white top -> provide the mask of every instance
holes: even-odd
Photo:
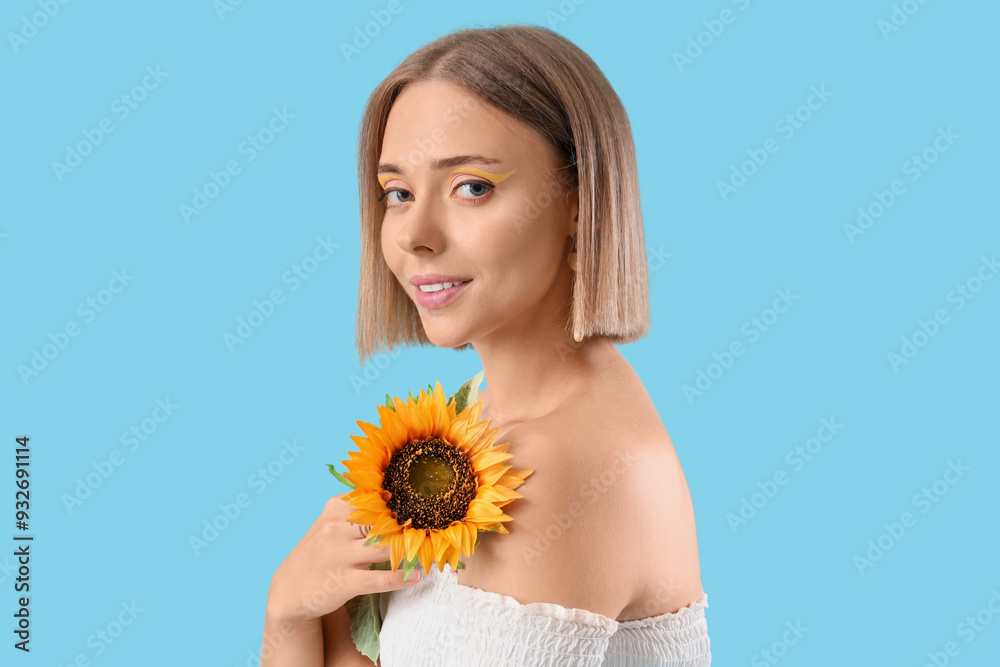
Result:
[[[711,653],[704,610],[708,607],[706,596],[679,611],[632,621],[619,621],[594,612],[548,603],[522,604],[512,597],[459,584],[455,573],[447,563],[441,573],[434,564],[430,572],[412,587],[380,594],[380,609],[383,619],[380,635],[380,667],[555,667],[560,666],[599,667],[710,667]]]

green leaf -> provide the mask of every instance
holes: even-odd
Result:
[[[465,568],[464,564],[462,561],[458,561],[458,566],[457,564],[456,570],[460,570]]]
[[[360,652],[370,659],[373,663],[377,662],[380,651],[379,633],[381,628],[380,593],[373,593],[356,596],[345,603],[345,607],[351,622],[351,632],[353,641]],[[369,570],[391,570],[390,560],[383,562],[369,564]]]
[[[408,581],[412,572],[416,565],[419,561],[419,554],[415,555],[412,561],[410,561],[404,558],[403,563],[404,578],[404,582]]]
[[[358,487],[353,483],[351,482],[340,473],[336,469],[333,464],[328,464],[328,467],[331,473],[342,483],[352,489],[356,489]]]
[[[461,386],[454,396],[456,403],[456,414],[460,414],[467,406],[476,403],[478,399],[478,388],[484,377],[484,368],[472,378],[461,385]]]
[[[344,603],[351,622],[351,635],[357,649],[374,663],[377,661],[380,651],[379,635],[381,623],[379,604],[380,593],[358,595]]]
[[[363,546],[369,546],[378,545],[379,541],[379,535],[375,534],[368,537]]]
[[[409,398],[413,399],[416,402],[418,399],[413,393],[411,389],[408,393],[409,393]]]
[[[386,407],[394,412],[395,412],[394,403],[389,393],[386,393]]]

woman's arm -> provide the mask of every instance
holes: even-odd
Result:
[[[268,614],[265,620],[261,667],[373,667],[374,663],[357,650],[351,635],[350,619],[346,607],[342,606],[331,613],[305,621],[295,622],[278,620],[277,615]]]
[[[370,667],[381,663],[374,663],[357,650],[351,635],[350,621],[346,608],[342,606],[333,612],[322,617],[322,632],[325,660],[324,667]]]
[[[282,621],[268,613],[265,619],[261,658],[261,667],[324,667],[324,642],[323,629],[319,618],[298,622]]]

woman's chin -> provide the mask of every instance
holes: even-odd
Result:
[[[424,329],[425,334],[432,344],[437,347],[448,348],[453,348],[462,346],[469,342],[465,336],[456,335],[454,331],[449,332],[437,331],[433,328],[429,328],[425,326]]]

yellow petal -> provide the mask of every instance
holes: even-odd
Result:
[[[344,474],[345,478],[357,485],[358,488],[375,489],[381,488],[383,481],[383,474],[380,472],[349,472]]]
[[[373,467],[381,469],[387,465],[389,458],[384,447],[381,443],[375,444],[371,439],[354,435],[350,435],[352,439],[359,448],[357,452],[348,452],[352,458],[370,462]]]
[[[470,501],[467,513],[467,520],[477,518],[486,518],[496,516],[503,513],[494,504],[475,498],[474,498]]]
[[[480,486],[476,493],[476,498],[491,503],[494,501],[503,501],[508,499],[506,496],[492,486]]]
[[[496,465],[496,464],[478,472],[480,485],[496,486],[497,483],[512,466],[510,465]]]
[[[402,532],[396,519],[388,511],[381,514],[372,525],[371,533],[382,535],[390,535]],[[384,540],[380,538],[380,543],[384,543]]]
[[[389,443],[390,439],[387,433],[383,432],[379,427],[365,421],[360,420],[355,422],[361,429],[367,437],[370,443],[374,446],[384,450],[388,456],[390,449]]]
[[[416,556],[425,537],[425,529],[420,529],[409,528],[404,531],[403,535],[405,543],[406,560],[411,560]]]
[[[396,413],[384,406],[379,405],[378,410],[383,427],[383,431],[389,436],[390,443],[392,447],[391,454],[404,445],[409,441],[408,434],[407,423],[400,418]]]
[[[474,518],[466,519],[469,524],[477,529],[488,529],[489,526],[498,522],[507,521],[512,521],[513,518],[503,513],[497,508],[502,513],[496,516]]]
[[[475,442],[471,442],[470,455],[474,456],[488,450],[493,451],[494,444],[499,432],[499,427],[487,428],[483,433],[479,435]]]
[[[357,436],[350,436],[359,439],[355,442],[362,442],[358,451],[348,451],[349,460],[354,461],[360,464],[366,464],[372,469],[379,470],[383,468],[382,459],[384,455],[380,453],[379,449],[372,446],[367,438],[360,438]]]
[[[381,492],[376,490],[366,492],[358,497],[353,503],[358,509],[368,509],[377,512],[383,513],[388,511],[386,504]]]
[[[464,420],[456,420],[451,423],[445,436],[450,442],[459,443],[464,443],[466,439],[469,426],[468,422]]]
[[[443,531],[436,530],[431,532],[431,542],[434,560],[438,561],[440,563],[451,546],[448,540],[443,535]]]
[[[503,486],[512,490],[518,488],[523,483],[524,479],[528,475],[520,476],[516,472],[528,472],[529,474],[534,471],[512,471],[507,473],[496,482],[493,486]]]
[[[511,453],[488,450],[480,453],[472,457],[473,466],[475,470],[481,470],[487,468],[492,465],[506,461],[513,457]]]
[[[430,437],[430,425],[426,413],[419,407],[414,405],[409,411],[409,431],[411,439],[424,439]]]
[[[421,544],[419,553],[420,563],[425,573],[430,572],[431,566],[435,556],[431,539],[425,539]]]
[[[440,532],[441,537],[448,542],[451,547],[457,550],[461,550],[462,546],[462,534],[464,530],[461,523],[456,523]]]
[[[403,534],[391,536],[388,541],[390,548],[390,563],[392,571],[395,572],[401,564],[404,554]],[[379,544],[382,544],[381,539]]]

